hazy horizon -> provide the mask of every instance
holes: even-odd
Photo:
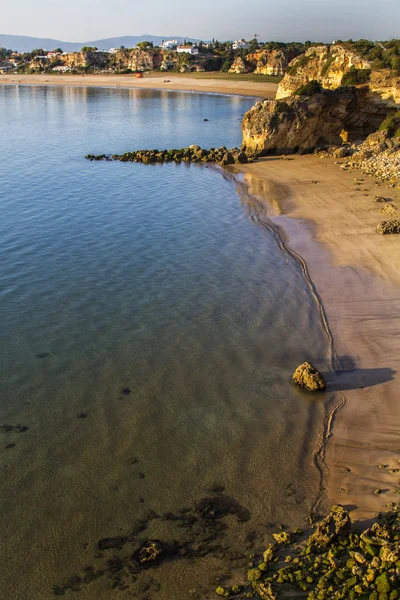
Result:
[[[262,40],[293,41],[330,41],[334,39],[357,39],[364,38],[379,40],[395,38],[399,35],[397,24],[400,18],[400,3],[396,0],[381,0],[380,5],[370,0],[339,0],[322,3],[318,0],[280,0],[279,4],[274,0],[248,0],[244,6],[242,0],[231,0],[228,6],[209,0],[191,6],[182,0],[171,0],[168,5],[162,0],[153,0],[150,10],[147,4],[134,6],[127,0],[114,0],[112,7],[107,0],[70,0],[67,6],[59,0],[37,0],[34,4],[29,0],[20,0],[17,13],[10,3],[2,9],[2,34],[58,39],[68,42],[80,42],[115,37],[147,35],[159,36],[178,35],[207,40],[213,38],[224,40],[242,38],[251,39],[256,32]]]

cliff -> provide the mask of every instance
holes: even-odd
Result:
[[[58,58],[57,63],[63,66],[67,66],[73,69],[87,67],[106,68],[109,58],[109,54],[104,52],[78,52],[74,53],[65,53]]]
[[[387,106],[373,97],[368,88],[345,87],[335,90],[325,90],[312,96],[294,96],[281,100],[266,100],[259,102],[245,114],[242,125],[243,138],[242,149],[249,155],[264,155],[270,153],[282,154],[312,151],[315,147],[335,144],[340,145],[344,140],[349,141],[362,139],[377,129],[387,114],[388,110]]]
[[[325,89],[335,89],[341,86],[343,78],[352,68],[363,70],[369,70],[371,67],[369,62],[363,59],[356,54],[346,49],[339,45],[311,47],[303,54],[291,61],[282,80],[279,85],[276,98],[279,99],[285,98],[293,95],[295,91],[310,81],[315,80],[320,82]]]
[[[264,50],[248,54],[245,60],[240,56],[236,58],[229,71],[231,73],[244,73],[253,72],[256,74],[264,75],[283,76],[289,63],[293,58],[293,53],[289,53],[282,50]]]
[[[130,69],[133,71],[150,71],[159,69],[163,60],[163,53],[159,50],[151,50],[147,51],[138,49],[122,49],[112,56],[110,63],[110,68],[118,70]]]
[[[248,55],[247,59],[250,64],[255,64],[254,74],[258,74],[279,76],[283,76],[289,63],[293,56],[285,54],[285,52],[281,50],[271,50],[269,51],[263,51],[254,53]]]
[[[236,58],[228,72],[231,73],[241,74],[250,72],[253,70],[251,66],[240,56]]]

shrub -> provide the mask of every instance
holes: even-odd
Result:
[[[320,93],[323,89],[321,83],[315,80],[312,80],[307,83],[294,92],[295,95],[302,96],[311,96],[315,94]]]
[[[351,68],[343,77],[341,83],[342,86],[352,86],[362,84],[367,82],[370,80],[371,70],[369,69],[356,69],[355,67],[351,67]]]
[[[295,75],[297,73],[298,69],[306,67],[311,56],[307,56],[304,54],[297,58],[295,63],[287,68],[287,73],[291,75]]]
[[[323,67],[321,71],[321,76],[324,77],[328,72],[331,66],[335,59],[332,55],[327,61]]]
[[[287,102],[283,101],[277,101],[276,105],[275,106],[275,110],[274,112],[278,114],[283,113],[288,113],[293,112],[293,109]]]
[[[394,136],[396,137],[400,137],[400,111],[387,117],[381,124],[379,128],[380,131],[386,131],[390,137]]]

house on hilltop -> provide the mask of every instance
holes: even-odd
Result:
[[[177,52],[180,53],[186,53],[192,55],[198,55],[199,53],[199,51],[197,47],[188,45],[186,46],[180,45],[179,47],[178,45]]]
[[[250,48],[249,47],[249,43],[247,42],[243,39],[239,40],[234,41],[232,46],[233,48],[233,50],[244,49]]]

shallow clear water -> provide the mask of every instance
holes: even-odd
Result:
[[[53,585],[61,585],[89,565],[107,572],[92,583],[79,583],[65,595],[80,598],[137,598],[188,599],[189,590],[214,588],[216,574],[227,574],[241,566],[239,554],[263,547],[273,524],[298,525],[308,512],[318,491],[319,478],[312,459],[325,410],[323,401],[300,394],[290,383],[291,371],[306,359],[325,361],[328,349],[315,304],[297,265],[280,250],[271,234],[248,216],[255,208],[220,171],[202,165],[93,163],[84,160],[85,153],[120,152],[146,147],[169,148],[197,143],[203,147],[240,145],[240,119],[254,101],[248,98],[138,90],[2,86],[0,90],[0,134],[2,153],[0,164],[0,306],[1,322],[0,425],[14,425],[10,431],[0,430],[1,539],[0,586],[7,598],[21,600],[53,598]],[[222,493],[249,511],[250,519],[243,522],[234,515],[224,518],[225,530],[211,532],[177,527],[175,520],[151,518],[150,509],[160,515],[195,506],[204,496],[218,497]],[[114,555],[128,561],[137,544],[149,537],[185,543],[195,557],[170,560],[153,570],[133,575],[125,567],[116,574],[107,569],[107,561]],[[97,541],[108,536],[127,536],[140,518],[147,528],[117,549],[96,551]]]

